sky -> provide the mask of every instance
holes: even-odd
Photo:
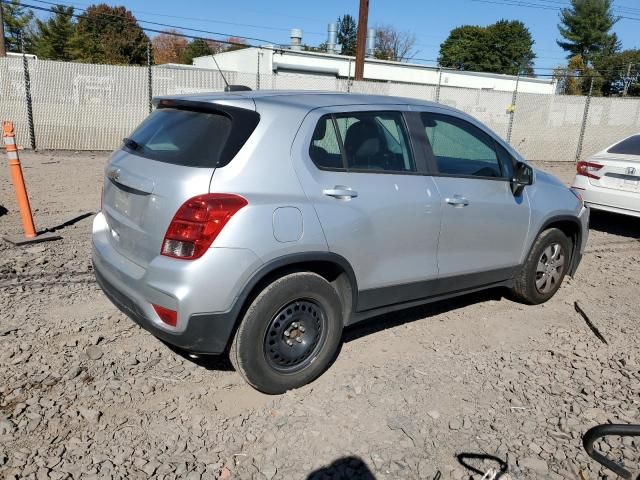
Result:
[[[262,0],[186,0],[179,2],[172,0],[106,0],[110,5],[124,5],[134,13],[138,19],[171,24],[178,26],[212,31],[230,35],[252,37],[251,44],[288,44],[290,28],[303,29],[303,44],[316,45],[326,40],[327,24],[345,13],[358,17],[359,0]],[[440,45],[447,37],[451,29],[461,25],[487,25],[502,19],[522,21],[530,30],[534,39],[535,64],[538,74],[551,73],[551,69],[566,62],[566,53],[555,43],[558,38],[559,7],[568,6],[568,0],[370,0],[369,27],[389,24],[399,30],[413,33],[416,38],[416,58],[436,63]],[[622,18],[614,27],[624,49],[640,48],[640,0],[614,0],[614,11],[619,15],[632,18]],[[84,9],[91,2],[87,0],[60,0]],[[521,4],[535,4],[544,8],[529,8]],[[215,37],[203,32],[203,36]]]

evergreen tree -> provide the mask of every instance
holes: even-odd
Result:
[[[350,14],[345,14],[344,16],[338,18],[338,24],[337,41],[342,47],[341,53],[344,55],[349,55],[353,56],[356,54],[357,38],[357,27],[354,19]]]
[[[3,8],[3,14],[5,38],[5,47],[8,52],[21,52],[20,37],[21,32],[24,36],[25,46],[26,53],[30,53],[31,47],[31,37],[32,37],[30,25],[33,18],[33,12],[25,7],[21,6],[19,0],[12,0],[8,3],[0,2],[0,8]]]
[[[560,33],[564,40],[558,40],[557,44],[568,52],[568,59],[580,54],[586,65],[590,65],[596,55],[601,53],[610,54],[615,53],[620,47],[616,35],[609,32],[618,20],[613,14],[612,9],[613,0],[571,0],[571,6],[562,10],[560,18],[561,22],[558,26]]]
[[[75,60],[93,63],[116,64],[147,64],[147,48],[149,40],[132,13],[123,6],[113,7],[103,4],[89,6],[77,23],[75,32],[71,41],[71,51]]]
[[[33,52],[39,57],[46,59],[68,61],[72,60],[73,56],[71,46],[71,39],[75,31],[75,25],[73,18],[74,8],[58,5],[51,8],[53,16],[45,21],[37,19],[36,22],[37,29],[34,36]]]
[[[602,93],[605,95],[612,95],[617,96],[622,95],[626,90],[626,94],[632,96],[640,96],[640,50],[626,50],[610,55],[597,56],[594,60],[594,66],[600,73],[604,80],[602,87]]]

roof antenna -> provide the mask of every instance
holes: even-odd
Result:
[[[243,85],[230,85],[218,64],[214,54],[211,55],[211,56],[225,84],[224,92],[242,91],[251,91],[251,88]]]

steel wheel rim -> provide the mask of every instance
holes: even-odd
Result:
[[[536,270],[535,286],[538,292],[546,295],[559,285],[565,265],[565,255],[564,250],[560,243],[554,242],[546,247],[543,251],[537,263]]]
[[[265,334],[264,343],[264,352],[267,362],[273,369],[285,373],[294,373],[300,371],[310,364],[321,347],[326,336],[327,315],[323,307],[315,301],[310,299],[298,299],[284,305],[270,321]]]

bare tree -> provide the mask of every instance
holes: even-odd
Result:
[[[394,27],[390,25],[380,25],[376,27],[376,36],[375,57],[383,60],[402,61],[408,61],[418,53],[414,48],[416,40],[415,35],[409,32],[405,32],[399,31]]]

